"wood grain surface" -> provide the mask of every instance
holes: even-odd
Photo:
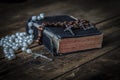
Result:
[[[35,59],[32,56],[22,52],[16,53],[17,57],[15,60],[10,61],[6,60],[3,56],[2,47],[0,50],[0,80],[118,80],[120,79],[119,75],[120,71],[119,67],[120,59],[120,53],[119,55],[120,49],[119,50],[120,44],[120,16],[116,16],[114,15],[119,15],[120,8],[119,7],[119,1],[105,0],[107,1],[101,0],[70,0],[65,0],[67,1],[61,0],[62,1],[56,0],[42,0],[44,1],[38,0],[39,1],[33,0],[27,0],[27,1],[20,3],[0,3],[0,38],[6,35],[9,35],[14,33],[17,32],[25,31],[25,27],[27,19],[33,15],[39,15],[40,12],[44,12],[46,16],[47,15],[54,15],[65,14],[74,16],[78,18],[83,18],[89,20],[94,23],[96,23],[100,21],[104,21],[96,25],[96,27],[104,33],[103,44],[101,45],[103,45],[101,49],[96,49],[85,51],[78,52],[67,55],[65,55],[57,57],[52,57],[55,61],[49,62],[41,58]],[[51,57],[48,51],[46,49],[42,44],[41,46],[37,46],[31,49],[35,52],[42,53],[43,53],[48,56]],[[115,16],[114,18],[110,19],[111,16]],[[105,21],[104,20],[108,18],[109,19]],[[36,44],[31,45],[32,46]]]

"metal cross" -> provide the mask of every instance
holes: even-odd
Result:
[[[74,36],[75,35],[72,30],[71,28],[74,26],[69,25],[71,26],[65,25],[66,29],[65,27],[64,31],[68,31]]]

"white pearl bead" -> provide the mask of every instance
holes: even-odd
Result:
[[[19,40],[19,43],[22,43],[22,40]]]
[[[17,50],[18,50],[18,47],[17,46],[13,46],[12,49]]]
[[[24,44],[21,43],[17,43],[19,48]]]
[[[15,35],[7,36],[6,37],[1,39],[0,42],[0,46],[3,46],[4,49],[3,50],[5,57],[9,59],[7,60],[11,60],[15,58],[16,57],[14,53],[14,51],[18,50],[20,47],[22,51],[26,51],[28,53],[32,53],[31,49],[27,49],[29,43],[30,45],[33,41],[34,36],[32,35],[27,35],[26,32],[20,32],[22,33],[19,32],[17,33]],[[32,31],[29,32],[33,33],[33,30],[31,29]]]
[[[15,58],[16,57],[13,50],[11,49],[10,48],[9,53],[8,59],[11,60]]]
[[[16,58],[16,57],[14,53],[10,53],[10,55],[12,58],[12,59]]]
[[[11,44],[13,42],[10,38],[9,41]]]
[[[9,39],[4,39],[3,43],[6,43],[8,40]]]
[[[26,42],[29,44],[30,44],[34,41],[31,39],[30,39]]]
[[[4,45],[6,41],[3,41],[2,43],[2,47]]]
[[[19,36],[19,32],[15,34],[17,38]]]
[[[31,29],[27,32],[29,32],[29,34],[33,34],[33,30]]]
[[[19,45],[17,42],[16,44],[17,48]]]
[[[3,51],[5,54],[9,52],[8,49],[9,48],[3,48]]]
[[[26,36],[26,39],[29,40],[29,36]]]
[[[41,20],[42,19],[44,19],[44,13],[40,13]]]
[[[41,17],[39,16],[37,16],[37,20],[41,20]]]
[[[34,38],[34,35],[30,35],[29,38],[32,39]]]
[[[15,41],[17,43],[20,41],[16,38]]]
[[[3,51],[5,54],[8,52],[7,48],[4,48]]]
[[[24,42],[27,42],[27,39],[24,39]]]
[[[19,35],[18,40],[22,40],[24,39],[20,36]]]
[[[8,46],[11,47],[12,47],[12,43],[9,43]]]
[[[21,49],[22,51],[26,51],[26,47],[22,47]]]
[[[20,33],[20,36],[23,36],[23,33]]]
[[[6,47],[8,45],[4,44],[3,43],[3,47]]]
[[[10,46],[6,45],[5,48],[8,48]]]
[[[26,47],[28,46],[27,43],[23,42],[23,46]]]
[[[12,37],[14,40],[15,36],[16,35],[11,35],[11,39]]]
[[[29,29],[30,28],[33,26],[33,22],[29,22],[28,25]]]
[[[37,19],[37,17],[36,16],[32,16],[32,21],[36,21]]]
[[[32,53],[31,49],[27,49],[26,52],[27,53],[29,54]]]
[[[23,32],[24,37],[26,34],[26,32]]]
[[[12,60],[12,57],[10,56],[7,57],[8,60]]]
[[[8,40],[12,40],[12,39],[11,35],[8,39]]]
[[[13,42],[12,45],[15,46],[17,44]]]
[[[5,39],[8,39],[9,37],[10,36],[5,36]]]
[[[9,51],[10,53],[14,53],[14,50],[10,48]]]

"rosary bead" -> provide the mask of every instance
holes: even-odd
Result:
[[[3,51],[6,58],[7,56],[8,58],[9,54],[8,48],[4,48]]]
[[[18,43],[20,41],[16,38],[15,37],[15,42]]]
[[[9,54],[8,59],[11,60],[15,58],[16,57],[14,53],[13,49],[9,49]]]
[[[11,35],[11,38],[15,38],[15,35]]]
[[[29,38],[29,35],[28,35],[24,38],[27,39]]]
[[[13,42],[12,39],[7,40],[10,42],[8,43],[12,43]]]
[[[14,52],[9,52],[9,58],[10,56],[9,60],[11,60],[17,57],[15,56]]]
[[[34,41],[31,39],[30,39],[26,42],[29,44],[30,44]]]
[[[6,47],[8,45],[4,44],[3,43],[3,47]]]
[[[29,32],[29,34],[33,34],[33,30],[31,29],[27,32]]]
[[[27,49],[26,52],[27,53],[29,54],[32,53],[31,49]]]
[[[22,51],[26,51],[27,48],[26,47],[22,47],[21,49]]]
[[[19,43],[22,43],[22,40],[19,40]]]
[[[27,39],[24,39],[24,42],[27,42]]]
[[[4,48],[3,51],[5,54],[8,52],[7,48]]]
[[[41,20],[41,17],[39,16],[37,16],[37,20]]]
[[[18,50],[18,47],[16,45],[12,47],[12,49],[17,50]]]
[[[19,36],[19,32],[18,31],[15,35],[17,38]]]
[[[30,35],[29,38],[32,39],[34,38],[34,35]]]
[[[24,37],[26,34],[26,32],[23,32]]]
[[[29,43],[30,45],[33,41],[34,36],[32,35],[27,35],[26,32],[18,32],[14,35],[4,37],[6,38],[1,38],[0,41],[0,46],[3,46],[4,50],[3,50],[5,57],[9,60],[11,60],[15,58],[16,57],[14,53],[14,51],[18,50],[20,47],[22,51],[26,51],[27,53],[31,53],[33,52],[29,49],[27,49]]]
[[[16,56],[13,52],[11,55],[12,59],[15,59],[16,57]]]
[[[23,36],[23,33],[18,34],[21,36]]]
[[[37,17],[36,16],[32,16],[32,21],[36,21],[37,19]]]
[[[40,13],[40,15],[39,15],[41,19],[44,19],[44,13]]]
[[[10,36],[5,36],[5,39],[8,39],[9,37]]]
[[[23,46],[26,47],[28,46],[28,44],[24,42],[23,41]]]
[[[7,56],[8,61],[9,60],[12,60],[12,56],[8,55],[10,56]]]
[[[30,28],[33,26],[33,22],[29,22],[28,25],[29,29]]]

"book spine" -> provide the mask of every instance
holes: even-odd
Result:
[[[47,44],[51,47],[49,49],[54,55],[54,53],[58,53],[59,51],[59,42],[60,40],[58,36],[49,31],[45,29],[43,32],[44,35],[48,38],[50,38],[46,41],[50,40],[48,41],[51,43]],[[44,43],[44,38],[43,40],[43,45]],[[48,48],[47,45],[46,47]]]

